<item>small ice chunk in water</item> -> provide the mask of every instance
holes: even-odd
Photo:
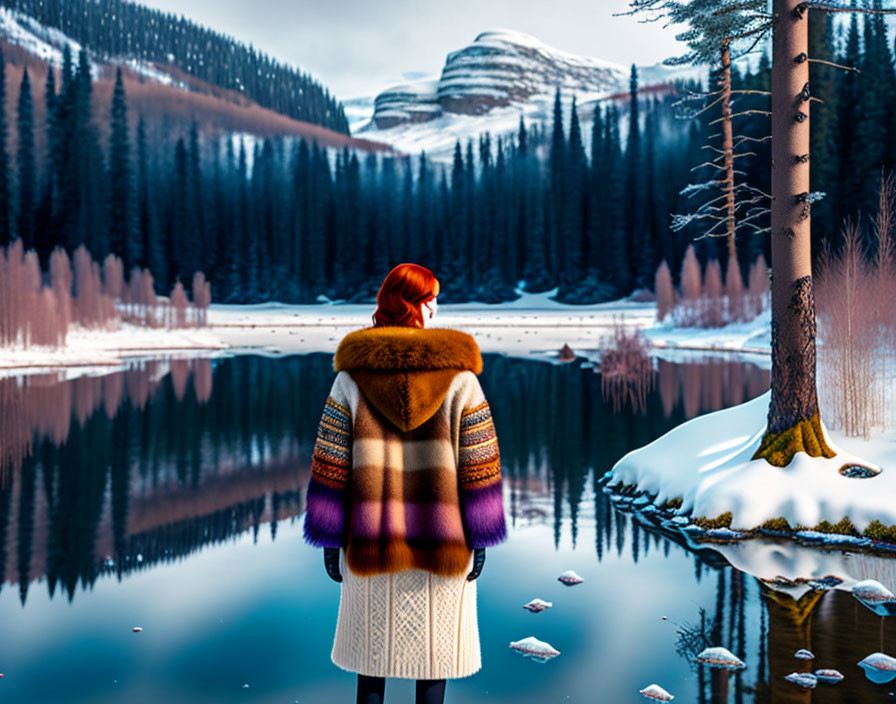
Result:
[[[531,636],[518,641],[510,642],[509,647],[534,660],[541,662],[546,662],[550,659],[557,656],[561,653],[549,644]]]
[[[852,591],[853,596],[861,603],[879,616],[889,616],[896,615],[896,597],[892,592],[879,582],[875,580],[867,580],[857,583],[853,586]]]
[[[724,647],[709,647],[698,654],[697,661],[708,666],[716,668],[722,668],[732,670],[742,669],[746,667],[745,663]]]
[[[896,678],[896,659],[890,656],[880,652],[875,652],[864,659],[857,664],[864,669],[867,678],[871,681],[877,684],[887,683]]]
[[[560,575],[558,578],[559,581],[568,586],[580,584],[584,582],[583,578],[578,575],[577,573],[572,570],[568,570]]]
[[[795,658],[802,660],[811,660],[815,659],[814,654],[810,651],[806,649],[799,649],[794,655]]]
[[[817,679],[815,675],[810,673],[799,673],[795,672],[786,676],[784,679],[806,689],[814,689],[817,684]]]
[[[538,613],[552,607],[552,603],[536,597],[522,607],[534,613]]]
[[[132,630],[133,632],[138,633],[143,631],[143,628],[138,626],[134,626]]]
[[[843,680],[844,676],[838,671],[834,669],[820,669],[815,672],[815,675],[818,681],[825,684],[836,684]]]
[[[674,700],[674,696],[672,695],[657,684],[652,684],[645,688],[646,689],[639,690],[639,693],[646,698],[654,701],[667,702]]]
[[[852,594],[858,599],[865,602],[875,603],[879,603],[896,601],[896,596],[881,583],[872,579],[856,582],[852,589]]]

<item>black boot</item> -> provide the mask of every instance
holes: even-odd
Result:
[[[384,699],[385,679],[380,677],[371,677],[358,674],[357,700],[357,704],[383,704]]]
[[[416,684],[416,704],[443,704],[445,695],[446,685],[446,680],[443,679],[439,680],[418,680]]]

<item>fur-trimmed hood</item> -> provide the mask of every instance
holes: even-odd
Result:
[[[456,374],[462,371],[482,372],[482,361],[480,351],[473,337],[465,333],[451,329],[396,327],[385,326],[367,328],[350,333],[341,341],[334,358],[334,370],[348,372],[369,401],[394,425],[405,432],[416,428],[434,415],[441,405]]]

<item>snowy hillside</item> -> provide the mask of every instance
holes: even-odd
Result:
[[[369,120],[358,129],[364,136],[391,144],[398,150],[412,154],[424,151],[436,160],[450,158],[456,139],[466,140],[488,131],[494,136],[514,133],[522,116],[528,124],[548,122],[556,90],[559,86],[568,105],[575,95],[583,122],[589,122],[596,103],[614,97],[625,98],[629,89],[630,69],[620,64],[579,56],[551,47],[524,33],[499,29],[482,32],[470,45],[448,55],[440,74],[394,85],[379,93],[374,100],[354,99],[353,124],[359,124],[362,109],[370,109]],[[688,68],[674,69],[663,66],[641,68],[643,92],[663,92],[674,79],[701,77],[700,71]]]
[[[166,62],[152,62],[124,56],[110,58],[88,50],[88,60],[94,83],[93,97],[97,114],[108,110],[116,67],[122,69],[130,107],[150,124],[163,124],[167,130],[174,124],[188,125],[196,121],[205,132],[231,134],[235,140],[245,139],[250,148],[257,139],[273,136],[297,137],[314,140],[320,145],[341,148],[348,146],[366,151],[389,151],[388,145],[361,139],[355,139],[316,124],[300,121],[251,101],[246,96],[203,81],[182,70],[170,55]],[[44,78],[48,64],[58,69],[63,65],[63,52],[67,45],[76,64],[83,45],[58,29],[46,26],[26,14],[0,7],[0,45],[15,54],[9,62],[14,84],[20,79],[22,63],[27,63],[36,81],[34,88],[36,118],[42,119]],[[7,93],[9,101],[15,101],[15,91]],[[14,103],[8,102],[7,110],[15,110]]]

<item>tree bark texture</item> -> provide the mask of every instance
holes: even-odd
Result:
[[[763,458],[777,466],[787,466],[797,452],[802,451],[814,457],[830,457],[834,454],[825,442],[819,415],[816,381],[816,324],[811,266],[810,213],[810,109],[807,11],[801,0],[774,0],[775,22],[773,42],[772,89],[772,204],[771,211],[772,265],[772,370],[771,397],[766,434],[754,459]]]

